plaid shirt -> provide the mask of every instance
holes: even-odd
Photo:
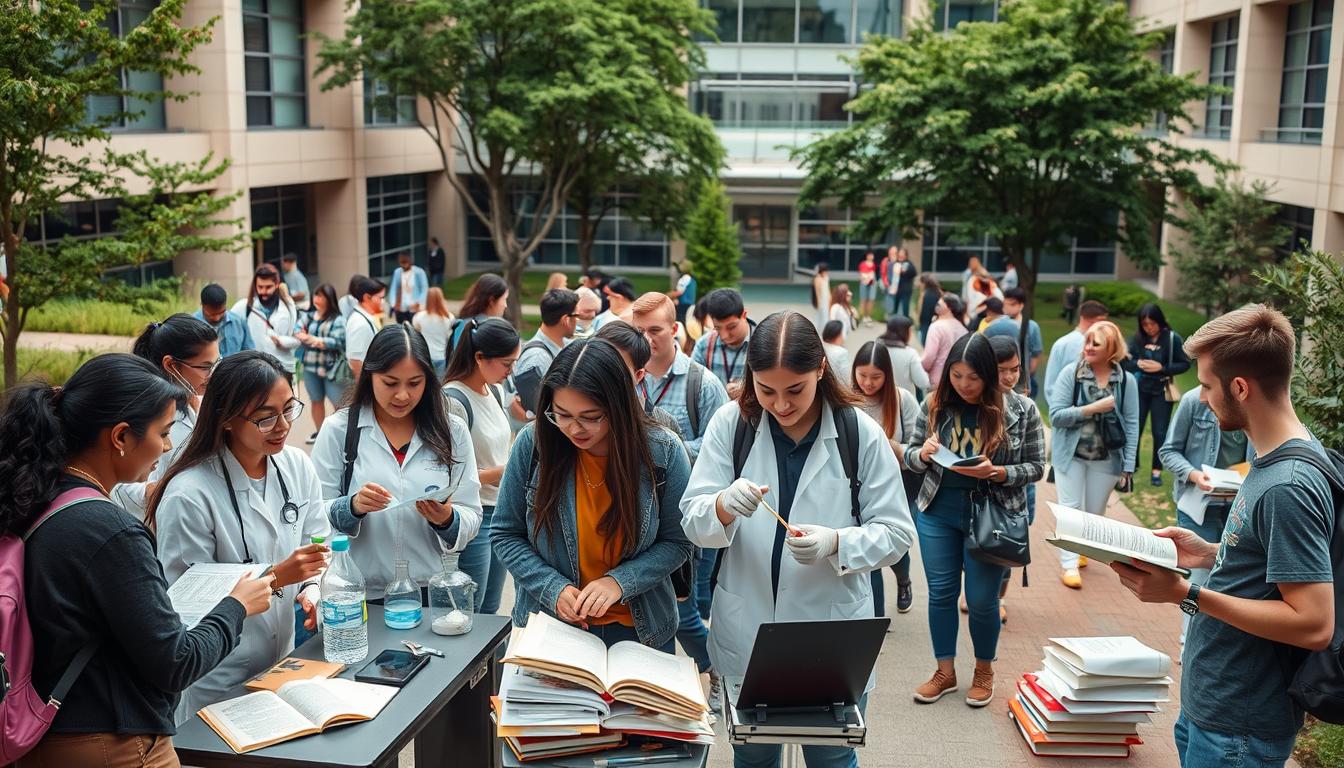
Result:
[[[687,376],[692,364],[692,360],[678,349],[672,366],[663,378],[656,378],[648,373],[636,388],[637,395],[647,410],[654,408],[664,411],[674,419],[692,461],[697,457],[710,420],[718,409],[728,401],[726,389],[716,376],[707,373],[702,377],[698,405],[700,433],[696,434],[692,431],[687,398]]]
[[[326,346],[322,349],[304,345],[302,361],[306,368],[316,371],[324,378],[329,374],[332,367],[344,356],[345,340],[345,319],[337,312],[332,318],[324,321],[318,320],[314,313],[304,324],[302,329],[316,340],[321,340]]]
[[[1006,477],[1002,483],[988,482],[988,492],[994,502],[1011,512],[1023,510],[1027,502],[1026,486],[1043,478],[1045,462],[1043,425],[1035,402],[1017,393],[1005,395],[1005,437],[991,457],[994,464],[1005,467]],[[920,510],[927,509],[939,489],[944,468],[936,463],[924,463],[919,454],[928,435],[928,397],[922,405],[904,455],[906,466],[915,471],[925,472],[916,503]],[[951,439],[952,418],[944,412],[938,431],[940,442],[947,445]]]

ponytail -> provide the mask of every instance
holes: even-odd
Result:
[[[218,333],[208,324],[186,313],[177,313],[160,323],[150,323],[135,341],[133,348],[133,354],[146,360],[156,367],[161,367],[164,357],[187,359],[195,356],[208,344],[218,340]]]
[[[468,378],[477,369],[476,353],[480,352],[487,359],[506,357],[514,353],[519,347],[520,337],[512,325],[501,318],[478,319],[473,317],[463,319],[464,326],[457,344],[453,347],[443,379],[443,384]]]

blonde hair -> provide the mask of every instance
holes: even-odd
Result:
[[[564,273],[558,272],[554,272],[549,275],[546,287],[546,290],[549,290],[559,288],[567,288],[567,277]]]
[[[1204,324],[1183,345],[1188,356],[1200,358],[1200,365],[1208,365],[1225,387],[1235,378],[1240,377],[1256,381],[1269,396],[1279,396],[1287,393],[1293,372],[1295,355],[1295,336],[1289,320],[1278,311],[1260,304],[1253,304],[1227,313]]]
[[[1115,323],[1108,321],[1099,321],[1091,326],[1084,335],[1085,342],[1095,335],[1100,337],[1096,340],[1103,349],[1108,363],[1114,366],[1129,357],[1127,344],[1121,331]]]
[[[676,309],[672,300],[665,294],[658,292],[649,292],[640,296],[632,303],[630,308],[633,316],[640,316],[658,312],[664,312],[668,321],[675,322],[676,318]]]
[[[600,310],[601,301],[596,292],[586,286],[581,286],[574,291],[578,297],[578,301],[576,307],[585,303],[596,303]]]
[[[424,311],[429,314],[436,315],[442,317],[451,317],[451,313],[448,311],[444,294],[441,288],[437,287],[433,287],[428,290]]]

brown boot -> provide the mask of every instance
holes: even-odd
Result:
[[[929,681],[915,689],[913,696],[915,702],[922,703],[934,703],[946,694],[958,690],[958,685],[954,670],[949,672],[939,668],[933,675]]]
[[[994,674],[991,663],[977,660],[974,673],[972,685],[969,689],[965,701],[970,707],[982,707],[988,704],[993,699],[994,689]]]

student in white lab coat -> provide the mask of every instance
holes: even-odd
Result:
[[[301,343],[294,335],[297,325],[297,311],[291,299],[281,291],[281,276],[272,264],[264,263],[255,271],[248,298],[238,300],[230,311],[246,320],[252,338],[256,345],[256,349],[274,356],[290,374],[295,374],[297,363],[294,351]]]
[[[327,419],[312,451],[332,527],[351,536],[350,553],[365,578],[368,598],[377,603],[393,580],[396,560],[408,560],[410,577],[422,587],[422,604],[427,604],[427,581],[442,569],[442,552],[461,552],[478,532],[482,517],[478,474],[471,436],[463,420],[449,414],[424,337],[411,326],[395,325],[381,329],[371,341],[349,405]],[[400,500],[410,500],[444,488],[452,488],[451,498],[445,503],[428,500],[418,502],[415,508],[386,513],[382,510]],[[346,477],[346,444],[352,413],[359,433],[353,440],[354,460]]]
[[[112,489],[112,499],[133,516],[143,519],[145,515],[147,498],[184,448],[195,426],[202,396],[220,357],[217,333],[208,323],[184,313],[178,313],[163,321],[149,324],[134,343],[133,353],[159,368],[170,380],[184,388],[190,394],[186,404],[177,410],[169,435],[171,446],[153,465],[145,482],[119,484]]]
[[[770,315],[755,328],[749,342],[743,386],[737,401],[726,404],[713,417],[681,504],[684,529],[694,545],[724,549],[711,611],[710,652],[716,671],[725,676],[743,676],[759,625],[771,621],[866,618],[874,615],[870,571],[896,563],[911,547],[914,531],[897,460],[880,426],[864,413],[855,413],[858,436],[859,520],[852,515],[850,485],[843,468],[834,409],[856,408],[856,397],[830,372],[821,340],[812,324],[801,313],[785,311]],[[808,746],[802,749],[808,766],[855,766],[855,753],[847,748]],[[734,746],[736,766],[778,766],[781,754],[777,745]],[[734,478],[733,449],[735,431],[744,416],[756,436],[739,478]],[[770,513],[756,511],[763,497],[804,536],[789,537]]]
[[[167,580],[171,585],[195,563],[257,563],[259,569],[272,564],[276,595],[268,611],[245,621],[240,645],[214,670],[185,692],[176,713],[179,724],[205,705],[221,700],[230,689],[271,666],[295,647],[295,601],[303,605],[309,628],[315,628],[315,608],[318,602],[318,576],[327,546],[309,543],[311,536],[328,536],[330,529],[321,502],[321,489],[311,461],[302,450],[285,445],[292,423],[302,414],[303,404],[295,398],[290,374],[271,356],[251,349],[231,356],[217,366],[202,402],[196,431],[151,498],[146,523],[157,534],[158,554]]]

